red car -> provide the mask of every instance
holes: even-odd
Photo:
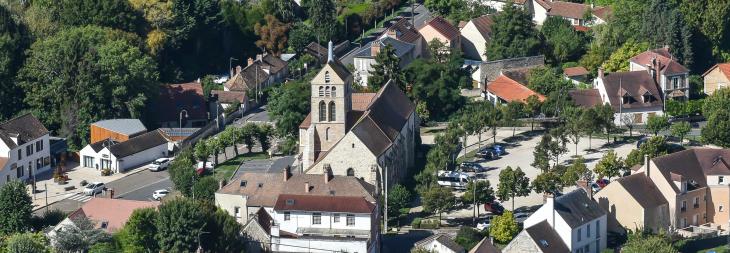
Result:
[[[503,214],[504,210],[504,207],[500,204],[496,202],[491,202],[493,203],[485,203],[484,205],[484,209],[487,211],[493,213],[491,214],[499,215]]]

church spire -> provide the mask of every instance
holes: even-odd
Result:
[[[333,42],[330,40],[328,44],[328,60],[327,62],[329,63],[334,61],[333,52]]]

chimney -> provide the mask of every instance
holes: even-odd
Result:
[[[225,180],[220,180],[219,183],[219,188],[217,189],[221,189],[225,186],[226,182]]]
[[[251,66],[254,62],[254,59],[250,57],[249,57],[247,61],[247,66]]]
[[[329,165],[325,165],[323,171],[324,181],[326,185],[331,179],[332,177],[332,171],[330,166]]]
[[[261,54],[257,54],[256,56],[256,60],[259,61],[261,61],[263,57],[263,55]]]
[[[305,182],[305,193],[309,193],[310,191],[310,186],[309,182]]]
[[[238,74],[241,73],[242,69],[243,68],[239,65],[237,66],[236,66],[234,74]]]
[[[391,28],[387,30],[387,36],[397,39],[397,34],[396,30]]]
[[[283,181],[286,182],[291,176],[291,168],[292,167],[288,166],[283,170]]]
[[[597,74],[599,76],[597,77],[602,79],[604,76],[604,70],[601,66],[600,68],[599,66]]]
[[[375,57],[379,53],[380,49],[381,46],[379,42],[373,42],[371,45],[371,56]]]
[[[555,199],[553,195],[554,194],[548,194],[547,197],[547,203],[551,204],[550,205],[551,215],[552,222],[550,224],[553,229],[555,228]]]
[[[650,175],[650,160],[648,155],[644,155],[644,159],[645,173],[648,178]]]
[[[333,42],[330,40],[328,43],[328,51],[327,55],[328,59],[327,62],[333,62],[334,60],[334,55]]]

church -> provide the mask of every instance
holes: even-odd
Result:
[[[300,166],[303,173],[312,174],[332,173],[333,175],[352,176],[362,179],[380,189],[387,183],[388,187],[398,182],[406,176],[408,170],[414,166],[416,141],[419,136],[419,120],[415,112],[415,106],[396,84],[389,82],[376,93],[352,93],[353,75],[339,62],[332,58],[331,52],[327,62],[311,82],[311,111],[301,124],[299,130],[299,152]],[[328,50],[333,50],[331,41]]]

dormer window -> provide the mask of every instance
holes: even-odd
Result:
[[[287,199],[286,201],[286,205],[294,205],[294,200],[292,199]]]
[[[651,101],[651,94],[646,93],[642,96],[643,102],[644,103],[650,103]]]
[[[622,96],[622,104],[629,104],[631,100],[631,97],[627,95],[623,95],[625,96]]]

